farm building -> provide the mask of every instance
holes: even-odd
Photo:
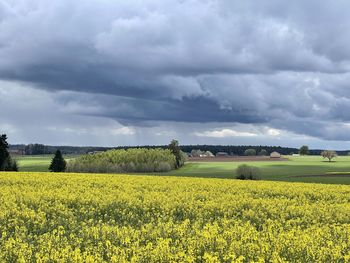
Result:
[[[200,157],[214,157],[213,153],[209,152],[211,151],[206,151],[205,153],[200,155]]]
[[[216,157],[227,157],[228,155],[228,153],[224,152],[218,152],[217,154],[216,152]]]
[[[277,152],[273,152],[270,154],[270,158],[281,158],[281,154]]]

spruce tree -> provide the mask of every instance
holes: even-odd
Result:
[[[5,169],[7,165],[8,160],[10,156],[8,150],[9,144],[8,146],[7,140],[7,136],[4,134],[0,136],[0,170],[5,170]]]
[[[49,169],[52,172],[64,172],[66,169],[66,161],[64,159],[60,150],[57,150],[54,157],[51,162]]]

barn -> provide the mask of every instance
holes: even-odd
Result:
[[[281,154],[277,152],[273,152],[270,154],[270,158],[281,158]]]

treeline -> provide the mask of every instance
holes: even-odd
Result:
[[[68,162],[66,171],[69,172],[103,173],[124,173],[159,172],[165,172],[170,171],[184,164],[185,160],[185,155],[183,155],[177,163],[177,159],[170,149],[143,149],[139,148],[137,149],[128,149],[110,150],[105,152],[93,154],[85,154]]]
[[[60,150],[64,155],[71,154],[77,155],[95,152],[102,152],[107,151],[113,149],[134,149],[138,148],[147,149],[154,149],[156,148],[167,149],[169,145],[164,145],[156,146],[158,145],[135,146],[106,147],[87,147],[65,146],[49,146],[41,144],[31,144],[27,145],[10,145],[10,150],[17,151],[24,154],[29,155],[33,155],[54,154],[56,150]],[[298,154],[300,149],[288,147],[274,146],[265,146],[227,145],[183,145],[179,148],[184,152],[190,153],[193,150],[211,151],[214,155],[220,152],[225,152],[231,155],[243,155],[247,149],[255,149],[258,154],[261,150],[265,149],[269,155],[272,152],[276,151],[283,155]],[[309,155],[320,155],[323,150],[321,149],[317,149],[313,150],[309,150]],[[339,155],[348,155],[349,151],[335,151]]]
[[[234,156],[236,155],[243,156],[245,155],[245,151],[249,149],[254,149],[259,154],[262,150],[266,150],[267,154],[269,154],[275,151],[283,155],[299,154],[299,149],[290,147],[274,146],[265,146],[259,145],[261,146],[247,145],[210,145],[181,145],[180,148],[183,152],[190,153],[194,150],[200,150],[204,152],[209,151],[215,155],[219,152],[224,152]],[[166,149],[169,146],[154,146],[148,145],[150,146],[135,146],[125,147],[123,146],[119,147],[114,148],[116,149],[144,148],[149,149],[157,147],[158,148]],[[319,155],[324,150],[309,150],[309,155]],[[349,151],[337,151],[338,155],[347,155]]]
[[[225,152],[231,155],[243,155],[247,149],[255,149],[258,154],[264,148],[269,154],[276,151],[284,155],[287,155],[299,152],[299,149],[295,148],[284,147],[278,146],[253,146],[247,145],[249,146],[219,145],[181,145],[180,148],[183,152],[189,153],[193,150],[209,151],[215,155],[219,152]],[[117,147],[114,149],[123,149],[142,148],[151,149],[155,147],[165,149],[169,146],[155,146],[150,145],[144,146]],[[309,152],[312,154],[312,151]]]
[[[112,147],[97,147],[89,146],[85,147],[69,146],[51,146],[40,144],[31,144],[27,145],[21,144],[17,144],[19,145],[10,145],[10,150],[14,152],[16,152],[16,151],[21,154],[30,155],[36,155],[55,154],[56,150],[60,150],[64,155],[71,154],[77,155],[84,154],[91,152],[102,151],[106,151],[114,148]]]

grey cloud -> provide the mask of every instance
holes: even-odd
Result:
[[[0,2],[0,79],[20,83],[28,83],[33,87],[53,92],[54,101],[65,106],[65,113],[112,118],[125,125],[146,126],[152,122],[219,123],[244,123],[263,124],[329,140],[350,140],[345,123],[350,121],[349,105],[350,93],[349,87],[350,35],[347,29],[350,25],[347,11],[350,5],[347,1],[289,1],[274,0],[266,2],[215,0],[210,1],[188,0],[182,1],[170,0],[158,1],[154,0],[106,1],[94,0],[80,1],[13,0]]]

